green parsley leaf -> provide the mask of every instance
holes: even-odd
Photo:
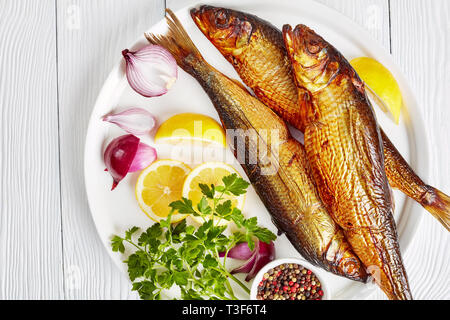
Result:
[[[241,178],[236,175],[238,174],[232,174],[232,175],[224,177],[222,180],[224,183],[226,191],[231,193],[236,196],[239,196],[246,193],[246,189],[248,188],[250,184],[248,182]]]
[[[111,245],[112,249],[113,252],[117,252],[124,253],[125,249],[125,248],[123,244],[123,240],[122,238],[118,236],[114,236],[111,241]]]
[[[266,228],[256,227],[252,232],[254,236],[258,238],[259,240],[268,244],[270,244],[271,241],[273,241],[277,238],[275,234]]]
[[[138,245],[141,246],[150,245],[151,241],[158,238],[162,235],[163,231],[161,226],[160,223],[156,223],[150,227],[144,232],[141,234],[138,240]]]
[[[204,198],[203,196],[197,206],[197,208],[202,215],[207,216],[211,214],[212,212],[212,211],[211,207],[210,207],[206,197],[204,195]]]
[[[130,240],[131,240],[132,235],[138,231],[139,231],[140,228],[136,227],[133,227],[131,228],[125,232],[125,239]]]
[[[246,219],[240,210],[233,207],[232,201],[223,197],[224,194],[238,196],[244,194],[250,184],[235,174],[223,178],[223,186],[205,185],[200,185],[203,196],[199,203],[195,204],[195,210],[191,200],[184,198],[174,202],[169,205],[172,210],[168,217],[153,225],[142,232],[138,227],[133,227],[125,231],[124,237],[114,236],[111,240],[111,247],[114,252],[125,253],[125,243],[130,244],[130,248],[136,250],[124,261],[128,267],[128,275],[133,284],[133,290],[138,292],[141,299],[156,300],[161,299],[162,291],[171,289],[175,285],[179,287],[182,299],[200,300],[205,299],[215,300],[236,299],[229,281],[235,281],[245,289],[245,285],[235,278],[230,276],[225,265],[225,260],[218,259],[218,253],[226,251],[238,243],[245,241],[249,244],[250,248],[254,248],[256,238],[268,243],[277,237],[269,230],[258,226],[256,218]],[[176,224],[172,224],[172,216],[175,211],[188,215],[201,216],[205,222],[197,228],[184,220]],[[239,229],[230,236],[224,233],[228,226],[221,226],[218,222],[224,220],[233,221]],[[137,244],[133,239],[137,238]]]
[[[180,286],[184,286],[188,284],[189,273],[186,271],[181,271],[183,272],[177,271],[173,273],[173,275],[175,283]]]
[[[210,199],[214,199],[215,191],[215,186],[213,185],[212,184],[210,188],[208,185],[204,184],[199,184],[199,186],[202,192],[206,197]]]
[[[191,200],[184,198],[181,199],[183,200],[179,200],[171,203],[169,205],[173,210],[177,210],[180,214],[194,214],[196,213],[194,209],[193,210],[192,202]]]
[[[218,262],[216,258],[209,254],[204,258],[203,265],[205,268],[214,267],[218,266]]]
[[[229,214],[230,215],[232,211],[232,204],[231,200],[228,200],[216,206],[216,211],[219,216],[227,220],[230,220]]]

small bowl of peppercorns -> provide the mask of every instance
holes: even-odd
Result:
[[[328,291],[324,283],[317,274],[317,268],[305,261],[297,259],[278,259],[268,264],[261,269],[256,276],[252,285],[250,296],[251,300],[328,300]]]

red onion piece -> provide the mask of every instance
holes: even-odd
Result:
[[[141,142],[140,142],[134,159],[128,171],[129,172],[135,172],[140,171],[146,168],[155,161],[157,157],[157,153],[155,149]]]
[[[260,242],[257,251],[256,257],[253,266],[252,270],[248,273],[245,279],[247,281],[249,281],[255,277],[259,271],[260,270],[267,264],[273,260],[275,256],[275,250],[273,242],[269,244],[263,243],[265,242]]]
[[[148,45],[135,52],[131,52],[127,49],[122,52],[123,55],[126,62],[126,72],[128,81],[131,87],[138,93],[145,97],[156,97],[166,94],[172,85],[176,82],[178,75],[178,69],[176,61],[169,51],[161,46],[153,45]]]
[[[111,191],[115,189],[120,181],[126,176],[138,150],[140,139],[131,134],[119,137],[113,140],[108,146],[105,151],[104,156],[104,160],[106,168],[113,178],[113,183]]]
[[[147,167],[156,160],[157,155],[155,149],[141,142],[139,138],[131,134],[128,134],[117,138],[110,142],[104,153],[104,160],[106,167],[106,171],[110,173],[113,178],[112,190],[114,190],[122,179],[130,172],[134,172],[139,171]]]
[[[269,244],[259,241],[255,242],[255,249],[251,252],[247,243],[243,243],[239,244],[229,251],[228,257],[231,257],[230,252],[236,248],[236,252],[232,255],[236,258],[234,259],[245,260],[238,257],[248,256],[248,251],[250,251],[251,255],[243,265],[231,271],[232,274],[241,273],[247,273],[245,280],[249,281],[254,278],[259,271],[263,267],[270,262],[275,258],[275,247],[273,241]],[[246,250],[244,244],[247,248]]]
[[[138,108],[131,108],[127,110],[119,113],[114,114],[110,114],[103,117],[103,121],[106,121],[115,124],[127,132],[134,135],[142,135],[147,134],[155,127],[156,123],[156,119],[151,113],[144,109]]]
[[[239,260],[247,260],[251,258],[253,254],[253,252],[249,247],[246,241],[238,244],[234,247],[228,252],[227,257]],[[225,256],[225,252],[219,254],[220,258]]]
[[[255,254],[241,266],[236,268],[231,271],[231,274],[243,273],[247,273],[251,272],[253,268],[257,257],[256,258],[256,254]]]

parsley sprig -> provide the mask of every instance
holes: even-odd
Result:
[[[246,219],[240,210],[232,206],[232,202],[224,195],[239,196],[246,193],[249,183],[235,174],[222,178],[223,185],[218,186],[199,184],[203,196],[199,203],[194,207],[191,200],[183,198],[170,204],[172,210],[167,219],[153,225],[143,232],[138,227],[134,227],[126,231],[124,237],[114,236],[111,243],[112,251],[125,253],[125,243],[135,250],[126,261],[129,277],[133,284],[133,290],[137,291],[142,299],[161,299],[162,292],[171,288],[176,284],[180,289],[180,298],[187,300],[199,300],[203,299],[224,300],[237,299],[231,285],[230,280],[238,284],[245,292],[249,293],[248,287],[228,271],[226,265],[228,251],[240,242],[247,242],[252,251],[255,246],[255,239],[269,243],[277,238],[269,229],[258,226],[256,217]],[[192,215],[202,218],[203,224],[197,228],[192,225],[187,225],[186,220],[174,225],[170,222],[172,215],[176,210],[181,214]],[[240,230],[228,235],[223,234],[228,227],[221,224],[224,220],[234,222]],[[223,260],[219,256],[219,252],[226,252]]]

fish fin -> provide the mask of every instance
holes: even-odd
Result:
[[[450,197],[442,192],[430,186],[429,186],[427,191],[422,198],[421,203],[425,209],[431,213],[449,232],[450,230]]]
[[[168,31],[166,35],[157,35],[146,33],[145,34],[146,39],[152,44],[161,46],[167,49],[175,58],[179,66],[186,70],[192,68],[192,61],[188,62],[186,58],[192,57],[199,61],[204,61],[203,57],[189,36],[179,20],[176,16],[170,9],[166,9],[167,14],[166,19],[168,26]]]

